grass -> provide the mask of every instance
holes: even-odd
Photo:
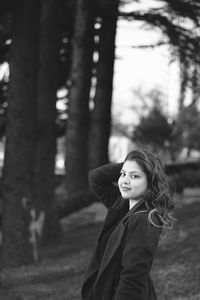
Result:
[[[5,270],[1,275],[1,279],[2,285],[0,291],[0,300],[80,300],[80,288],[84,272],[88,262],[94,242],[102,224],[100,223],[85,223],[76,218],[73,222],[64,224],[64,234],[62,240],[42,249],[40,261],[39,263],[18,268]],[[199,256],[200,252],[200,220],[199,216],[200,208],[200,201],[195,203],[190,204],[177,208],[176,213],[176,217],[178,221],[175,227],[171,232],[166,239],[162,240],[158,249],[152,271],[152,277],[154,281],[159,300],[200,300],[200,286],[199,282],[200,266]]]
[[[174,300],[196,300],[200,299],[200,262],[199,258],[200,250],[200,220],[199,215],[200,207],[200,203],[194,203],[178,209],[176,214],[178,221],[174,229],[166,240],[161,243],[156,259],[153,270],[154,279],[156,283],[156,287],[158,292],[158,299],[165,300],[173,299]]]

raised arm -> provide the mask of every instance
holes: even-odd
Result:
[[[99,197],[103,204],[108,208],[112,206],[120,194],[119,190],[117,186],[114,182],[117,182],[120,175],[120,173],[123,163],[115,163],[111,164],[107,164],[97,168],[89,172],[89,176],[90,186]]]

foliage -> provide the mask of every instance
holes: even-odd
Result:
[[[179,193],[182,193],[184,189],[184,188],[188,187],[192,188],[196,187],[200,187],[200,181],[199,183],[200,174],[200,170],[195,170],[197,171],[191,170],[187,170],[185,171],[181,171],[183,172],[176,173],[170,176],[175,183],[176,187],[176,191]]]
[[[182,129],[183,145],[185,147],[189,150],[187,151],[194,150],[200,150],[200,140],[199,136],[200,128],[200,123],[199,121],[200,113],[195,105],[191,105],[191,106],[184,107],[181,113],[179,127],[180,125]]]
[[[183,106],[178,116],[173,119],[169,119],[165,113],[162,107],[162,95],[158,91],[154,90],[149,94],[142,97],[142,93],[139,93],[139,97],[142,102],[140,109],[137,109],[139,116],[139,123],[135,128],[133,134],[133,141],[139,145],[145,146],[153,150],[157,151],[166,152],[170,155],[170,159],[174,161],[176,160],[178,155],[183,148],[186,148],[188,152],[189,157],[191,150],[200,150],[200,140],[199,136],[200,126],[199,119],[200,113],[196,103],[187,106]]]
[[[190,171],[196,171],[200,170],[200,161],[198,160],[194,161],[195,160],[191,161],[177,162],[176,163],[166,164],[165,167],[167,174],[171,175],[176,173],[185,172],[189,170]]]
[[[188,61],[189,65],[187,68],[187,72],[191,71],[190,63],[195,64],[199,59],[199,38],[198,34],[199,18],[199,1],[173,0],[161,0],[158,8],[154,7],[153,1],[147,3],[147,9],[144,10],[143,6],[140,7],[140,0],[136,1],[138,9],[133,12],[124,13],[122,10],[125,3],[129,3],[129,0],[122,0],[120,3],[121,11],[119,12],[119,16],[129,20],[139,20],[145,23],[151,29],[158,29],[163,33],[163,37],[161,43],[168,43],[174,46],[172,48],[173,55],[181,55],[184,61]],[[62,26],[62,38],[60,42],[60,67],[58,80],[59,84],[58,88],[61,86],[67,86],[72,58],[71,55],[72,50],[71,43],[74,31],[75,1],[61,1],[62,9],[63,12],[60,25]],[[10,42],[12,42],[12,35],[11,31],[12,19],[12,1],[1,1],[0,10],[1,15],[0,26],[0,62],[7,61],[9,58]],[[58,136],[64,134],[66,127],[66,119],[60,118],[60,113],[58,110],[58,116],[56,121]],[[102,1],[99,0],[97,7],[96,14],[99,15],[102,10],[102,6],[108,8],[111,2],[106,0]]]
[[[198,27],[199,17],[197,14],[199,7],[198,1],[191,1],[189,2],[177,0],[165,0],[163,8],[151,9],[146,12],[142,10],[136,12],[131,16],[136,20],[144,21],[154,27],[160,28],[164,35],[163,43],[171,43],[173,46],[173,51],[177,56],[177,53],[181,55],[183,59],[191,61],[193,64],[199,61],[199,53],[196,51],[199,50],[199,37],[196,28]],[[64,86],[66,87],[69,76],[71,64],[71,60],[76,63],[79,61],[71,55],[71,41],[74,34],[74,3],[77,1],[65,1],[66,8],[62,10],[63,14],[62,18],[60,18],[60,23],[63,32],[60,41],[60,75],[57,87]],[[143,116],[143,134],[139,134],[142,139],[145,133],[149,140],[148,141],[152,144],[154,148],[164,148],[170,143],[177,134],[178,130],[173,131],[173,123],[169,123],[168,120],[157,103],[155,107],[152,108],[148,116]],[[73,163],[73,159],[76,160],[76,154],[80,155],[87,140],[87,136],[82,134],[84,129],[85,124],[88,124],[89,117],[88,114],[88,106],[87,111],[82,109],[81,105],[84,100],[88,101],[88,97],[84,98],[83,92],[80,98],[81,100],[75,109],[78,108],[73,115],[69,116],[73,119],[74,123],[71,128],[74,130],[69,133],[74,137],[77,137],[76,142],[77,140],[82,147],[75,145],[71,153],[68,158],[68,162]],[[11,28],[5,24],[13,25],[12,14],[13,2],[17,6],[18,2],[14,1],[7,1],[8,6],[4,0],[0,5],[0,13],[4,12],[5,14],[4,22],[0,24],[0,63],[9,59],[9,53],[10,43],[12,46],[12,33]],[[65,132],[66,123],[66,119],[61,119],[61,114],[63,117],[63,112],[58,111],[57,124],[57,133],[61,135]],[[77,168],[71,168],[71,170],[75,170],[82,180],[82,178],[86,178],[85,173],[87,169],[84,164],[80,169],[80,163],[77,163]],[[85,53],[83,61],[89,68],[91,72],[91,67],[87,63],[87,55],[94,49],[90,46]],[[17,137],[21,137],[24,133],[24,129],[29,129],[28,123],[24,122],[21,131]],[[12,117],[11,122],[19,121],[22,117],[30,116],[25,110],[24,116],[21,114],[19,118]],[[73,179],[71,187],[77,189],[77,181],[77,176],[72,176]],[[12,157],[13,161],[17,156],[19,147],[13,147],[14,151]],[[17,108],[24,108],[24,104],[31,103],[19,101],[19,104]],[[186,28],[185,25],[186,24],[185,20],[189,20],[192,28]],[[109,5],[118,1],[110,1],[104,0],[105,5]],[[84,71],[84,69],[78,65],[74,73],[77,71]],[[27,144],[29,140],[22,139],[20,145]],[[20,164],[26,167],[25,165],[26,159],[20,159]],[[1,118],[0,127],[4,128],[1,124],[5,125],[5,119]],[[79,46],[84,45],[84,42],[78,37],[76,41],[80,41]],[[11,171],[11,176],[13,171],[20,170],[20,168],[14,166]],[[96,11],[96,17],[103,16],[102,12]],[[2,103],[5,103],[5,94],[2,92]],[[85,158],[80,161],[84,163],[87,156],[86,149],[84,157]],[[104,10],[103,13],[107,15],[111,10]],[[64,114],[66,118],[68,105],[67,104]],[[21,47],[21,53],[25,48],[22,42]],[[5,109],[2,109],[2,116],[5,117]],[[31,48],[27,48],[26,55],[31,51]],[[23,155],[23,158],[32,157],[31,155]],[[21,88],[25,82],[25,78],[19,87]],[[194,132],[191,136],[190,140],[194,140]],[[85,85],[83,91],[86,92],[86,86],[89,88],[89,85]],[[19,2],[19,5],[24,5],[26,1],[22,2]],[[79,120],[83,117],[84,121],[79,123]],[[137,134],[141,133],[141,128],[138,129]],[[72,146],[72,138],[69,142],[69,145]],[[71,85],[73,88],[74,82],[72,79]],[[20,127],[14,126],[14,131]],[[68,11],[68,4],[72,6]],[[17,180],[14,186],[18,187]],[[23,57],[21,65],[25,62]],[[74,100],[72,100],[70,104],[74,104]],[[101,128],[103,123],[101,122],[99,128]],[[112,79],[112,75],[110,75],[110,82]],[[69,168],[69,173],[71,177],[71,172]],[[80,54],[76,57],[81,58]],[[30,63],[34,62],[31,58]],[[131,17],[130,14],[125,17]],[[142,143],[148,140],[146,138]],[[80,184],[83,181],[78,180]],[[82,201],[79,195],[78,199]],[[85,21],[83,15],[83,23]],[[8,105],[12,105],[10,101]],[[148,127],[150,123],[152,127]],[[30,133],[26,135],[30,137]],[[24,179],[26,178],[26,174],[25,173]],[[32,38],[31,34],[28,36]],[[34,48],[36,44],[33,43]],[[16,138],[16,145],[18,141]],[[34,65],[38,68],[37,64]],[[86,133],[87,129],[83,132]],[[34,129],[30,132],[33,133]],[[26,28],[26,25],[22,27]],[[7,106],[1,106],[4,108]],[[73,207],[75,207],[73,201]],[[81,24],[78,29],[79,31]],[[29,162],[27,165],[30,166]],[[61,1],[63,6],[63,1]],[[87,41],[88,36],[86,36]],[[74,99],[76,99],[76,94]]]
[[[198,161],[193,161],[189,162],[183,162],[179,163],[167,164],[165,167],[166,172],[170,178],[174,181],[176,188],[177,193],[182,193],[183,189],[188,187],[191,188],[196,187],[200,187],[200,184],[199,180],[200,176],[200,162]]]
[[[168,120],[161,107],[161,100],[159,99],[160,95],[153,92],[150,96],[154,97],[152,100],[153,106],[149,109],[147,113],[141,116],[138,124],[135,128],[133,134],[133,141],[137,144],[141,145],[156,151],[160,150],[164,150],[164,148],[169,146],[171,139],[172,141],[173,125]]]
[[[146,26],[147,30],[158,30],[162,35],[161,39],[154,45],[141,45],[137,47],[152,47],[167,44],[171,47],[170,48],[172,59],[176,58],[181,59],[182,63],[187,64],[187,69],[185,69],[185,73],[187,73],[188,83],[192,81],[193,66],[200,65],[200,57],[199,53],[200,43],[199,27],[200,21],[200,16],[199,12],[200,8],[200,2],[197,0],[192,1],[184,0],[163,0],[159,1],[159,5],[157,5],[156,1],[149,1],[145,9],[142,2],[138,1],[136,8],[132,12],[120,11],[120,15],[123,19],[142,21]]]
[[[151,145],[155,148],[160,148],[164,147],[169,140],[171,133],[171,127],[166,118],[162,113],[158,107],[153,107],[149,113],[149,115],[142,117],[140,121],[140,124],[135,128],[134,133],[134,141],[144,144]]]
[[[163,33],[163,43],[169,42],[174,46],[173,51],[181,54],[185,59],[189,58],[195,61],[199,61],[199,56],[198,52],[200,40],[199,39],[198,30],[200,21],[199,14],[200,4],[198,0],[191,1],[183,0],[163,0],[159,3],[163,5],[157,6],[153,0],[144,10],[142,4],[141,7],[137,6],[137,10],[130,12],[125,12],[121,11],[119,15],[130,20],[134,20],[143,21],[147,24],[149,24],[152,30],[152,26],[158,29]]]

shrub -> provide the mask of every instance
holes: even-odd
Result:
[[[189,170],[183,170],[179,172],[172,174],[169,175],[170,178],[175,182],[176,186],[176,190],[178,193],[182,193],[184,188],[189,187],[200,187],[200,170],[191,170],[187,169]]]

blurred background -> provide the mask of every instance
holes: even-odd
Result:
[[[200,299],[199,276],[200,267],[198,259],[199,252],[200,166],[200,26],[200,4],[198,0],[62,0],[2,0],[0,4],[0,228],[1,299],[70,299],[80,299],[81,281],[94,243],[106,212],[90,189],[88,181],[88,171],[108,162],[122,162],[129,151],[137,147],[147,148],[161,157],[167,173],[174,181],[176,186],[175,199],[177,224],[170,235],[161,243],[153,271],[153,275],[160,300]]]

